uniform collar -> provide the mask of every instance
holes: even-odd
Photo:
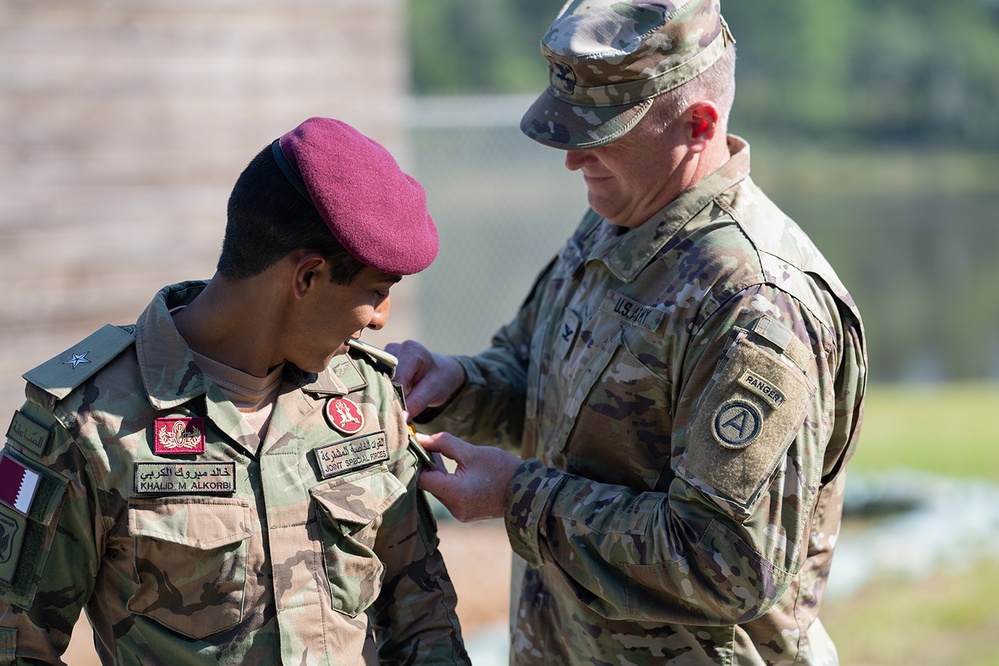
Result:
[[[613,275],[624,282],[629,282],[641,273],[666,244],[695,216],[723,192],[749,175],[750,165],[749,145],[745,140],[733,135],[728,135],[728,144],[731,155],[729,160],[718,169],[684,192],[640,226],[595,247],[593,256],[603,261]]]
[[[193,354],[174,324],[170,309],[190,304],[205,288],[207,281],[189,281],[165,287],[157,293],[136,322],[136,350],[141,378],[151,404],[159,410],[171,409],[206,393],[209,381],[195,362]],[[346,394],[350,388],[342,380],[341,357],[337,357],[324,372],[317,374],[304,372],[290,364],[286,364],[285,377],[305,391],[320,394]]]

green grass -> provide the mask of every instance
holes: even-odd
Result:
[[[868,472],[883,471],[903,467],[959,478],[982,478],[999,483],[999,384],[963,383],[924,387],[883,385],[870,385],[865,406],[865,417],[859,446],[849,469]]]
[[[981,562],[962,571],[939,572],[918,581],[881,581],[872,584],[852,598],[827,600],[823,604],[821,619],[836,643],[842,666],[995,666],[999,661],[999,613],[995,601],[995,593],[999,588],[999,568],[993,560]]]
[[[994,666],[999,663],[999,563],[994,559],[968,563],[967,569],[939,571],[920,580],[883,580],[874,582],[850,598],[825,600],[821,617],[838,648],[843,666]],[[999,484],[999,385],[970,383],[927,387],[873,385],[869,389],[860,446],[851,464],[851,470],[874,472],[904,467],[959,478],[983,478]]]

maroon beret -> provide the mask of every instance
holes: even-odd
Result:
[[[402,171],[396,161],[384,147],[343,122],[314,116],[274,142],[273,154],[286,176],[315,206],[337,240],[357,259],[368,266],[393,275],[406,275],[420,272],[430,265],[438,253],[439,241],[436,227],[428,211],[425,192],[417,181]]]

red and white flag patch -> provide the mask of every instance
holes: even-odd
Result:
[[[22,514],[27,516],[41,481],[41,474],[8,456],[4,455],[0,457],[0,501]]]

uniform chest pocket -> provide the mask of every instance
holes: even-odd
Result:
[[[150,618],[176,632],[197,639],[231,628],[242,620],[247,562],[247,541],[251,535],[249,504],[239,499],[172,497],[163,499],[132,500],[129,507],[129,533],[134,543],[134,575],[137,580],[137,588],[127,604],[128,611]]]
[[[406,490],[405,485],[384,468],[374,467],[356,474],[340,477],[310,489],[314,500],[326,572],[328,577],[333,610],[354,618],[369,607],[377,597],[381,589],[384,566],[373,549],[384,513]]]
[[[615,325],[603,338],[599,346],[595,345],[583,352],[574,352],[562,370],[563,376],[558,395],[550,394],[545,397],[548,405],[562,405],[562,409],[554,422],[550,424],[554,431],[545,440],[557,442],[559,451],[564,451],[570,434],[576,425],[576,419],[582,407],[590,398],[592,390],[603,375],[615,353],[624,340],[620,328]]]

